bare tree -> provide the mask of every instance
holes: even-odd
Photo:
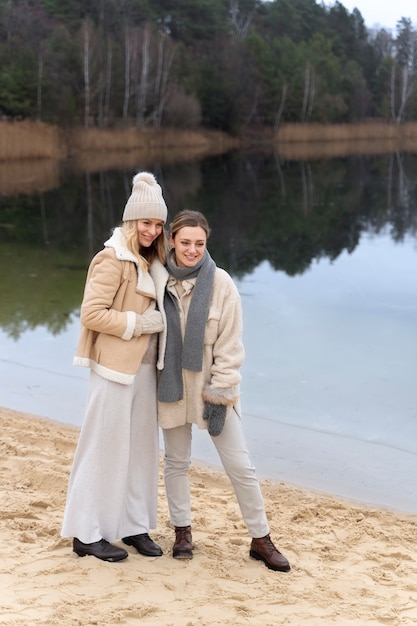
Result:
[[[84,88],[84,125],[86,128],[89,126],[90,110],[91,84],[90,86],[90,44],[90,28],[87,20],[85,20],[83,26],[83,66]]]
[[[288,86],[286,82],[284,82],[282,89],[280,102],[277,113],[275,117],[274,125],[274,129],[277,129],[279,125],[285,105],[288,88]]]
[[[308,61],[306,65],[305,73],[304,90],[304,94],[303,98],[301,120],[305,121],[311,118],[313,108],[315,93],[315,71],[310,62]]]
[[[43,52],[41,48],[38,53],[38,63],[37,86],[37,119],[38,121],[42,119],[42,96],[43,74],[44,65],[43,58]]]
[[[400,104],[396,120],[399,124],[402,120],[405,112],[405,108],[411,94],[412,90],[412,85],[413,77],[410,82],[410,76],[408,67],[402,67],[401,78]]]
[[[107,79],[105,77],[108,71],[105,67],[105,51],[103,46],[101,33],[95,29],[93,24],[89,18],[82,21],[81,32],[82,70],[82,87],[84,106],[84,127],[89,127],[93,118],[97,118],[101,126],[103,124],[104,106],[104,90]]]
[[[128,27],[126,25],[125,30],[125,51],[124,86],[124,95],[123,114],[123,118],[126,122],[128,117],[129,102],[130,98],[131,70],[132,49],[130,32]]]
[[[407,104],[413,91],[417,76],[417,32],[412,29],[411,19],[402,18],[397,24],[397,36],[395,41],[396,53],[395,62],[392,67],[391,74],[391,115],[398,124],[404,119]],[[400,70],[399,76],[397,75],[395,64]],[[398,111],[396,111],[396,106],[398,102]]]
[[[125,43],[125,92],[123,112],[123,116],[126,121],[128,117],[129,102],[135,97],[135,113],[137,126],[143,126],[152,121],[155,127],[160,126],[168,94],[169,80],[175,52],[175,46],[167,35],[159,31],[155,37],[150,24],[140,28],[126,30]]]
[[[158,49],[157,68],[154,92],[154,110],[153,117],[155,126],[160,127],[162,119],[162,116],[166,101],[168,90],[168,82],[173,61],[175,54],[175,47],[165,33],[158,32]]]
[[[393,38],[391,32],[384,29],[379,29],[376,31],[372,29],[369,31],[373,47],[376,53],[378,58],[384,59],[392,56],[393,50]]]
[[[136,119],[137,126],[143,126],[145,122],[146,104],[147,98],[150,62],[150,54],[149,50],[150,40],[150,26],[145,26],[143,31],[142,54],[142,66],[140,74],[140,82],[138,88]]]
[[[239,0],[230,0],[230,20],[234,33],[238,38],[243,40],[247,34],[252,20],[252,16],[250,15],[245,16],[240,14],[239,4]]]
[[[103,113],[103,120],[106,125],[108,123],[110,106],[111,83],[112,75],[113,48],[112,40],[109,37],[107,40],[107,53],[106,72],[105,91]]]

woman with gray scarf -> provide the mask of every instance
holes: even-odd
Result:
[[[165,446],[164,476],[171,523],[175,527],[174,558],[189,559],[193,557],[190,492],[188,473],[191,459],[192,425],[207,429],[232,484],[245,522],[252,539],[249,553],[252,558],[263,561],[271,570],[286,572],[290,570],[289,561],[277,550],[270,537],[262,494],[249,457],[241,427],[239,398],[241,377],[240,370],[244,357],[242,338],[242,313],[239,293],[229,274],[215,265],[206,248],[207,241],[210,231],[206,218],[199,212],[186,210],[179,213],[171,224],[170,241],[171,249],[166,263],[169,274],[164,303],[167,323],[166,345],[161,347],[164,358],[158,365],[161,370],[158,387],[158,419],[163,431]]]

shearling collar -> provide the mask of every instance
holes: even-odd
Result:
[[[116,227],[113,232],[111,236],[104,244],[105,247],[110,247],[114,249],[116,256],[116,258],[122,261],[131,261],[138,265],[137,258],[128,250],[127,245],[126,239],[124,235],[121,227]]]
[[[138,260],[132,252],[127,249],[126,240],[121,227],[116,227],[111,236],[104,244],[105,247],[113,248],[117,259],[121,261],[131,261],[136,265],[138,277],[136,290],[140,293],[153,299],[156,299],[156,292],[154,282],[148,271],[143,270],[138,261]]]

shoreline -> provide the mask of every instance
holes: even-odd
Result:
[[[416,485],[408,479],[415,464],[415,456],[384,444],[371,438],[353,439],[341,434],[306,428],[295,423],[271,421],[266,415],[254,415],[250,403],[242,417],[244,432],[258,479],[291,485],[295,488],[311,490],[319,494],[330,495],[360,506],[376,507],[397,513],[417,515]],[[28,414],[35,414],[41,419],[50,420],[57,425],[66,425],[78,429],[81,425],[85,408],[88,372],[69,364],[64,370],[48,371],[48,377],[40,364],[30,361],[24,365],[8,358],[0,363],[0,371],[5,387],[3,393],[3,403],[12,410]],[[222,474],[223,470],[215,448],[205,432],[194,428],[192,458],[195,463],[210,467]],[[248,386],[247,391],[250,397],[255,391]],[[249,371],[246,376],[249,382],[252,378]],[[163,449],[162,436],[159,447]]]
[[[306,487],[285,480],[281,478],[272,478],[264,475],[257,478],[264,487],[278,489],[282,488],[289,491],[299,492],[299,496],[310,494],[314,497],[325,499],[329,498],[339,502],[341,506],[354,507],[360,509],[385,512],[406,520],[417,521],[417,513],[389,507],[383,504],[365,502],[352,497],[348,497],[313,486]],[[80,426],[56,420],[48,417],[6,407],[0,405],[0,423],[6,416],[14,420],[22,420],[35,425],[45,425],[47,432],[56,432],[64,436],[68,436],[74,451],[80,430]],[[192,457],[192,471],[213,474],[218,481],[229,483],[228,479],[220,462],[211,461]],[[160,452],[160,462],[163,463],[163,451],[161,447]]]
[[[415,495],[416,486],[407,479],[414,466],[415,456],[387,446],[374,440],[354,439],[335,433],[305,428],[296,424],[272,421],[265,416],[250,414],[250,405],[249,412],[242,415],[245,436],[249,445],[250,455],[259,480],[287,484],[297,489],[311,490],[319,494],[332,496],[359,506],[376,507],[399,514],[417,515]],[[22,365],[8,360],[0,364],[4,384],[3,401],[9,410],[52,421],[56,425],[79,429],[84,413],[87,388],[86,382],[87,372],[81,371],[72,372],[72,365],[62,372],[48,372],[49,379],[45,379],[45,372],[40,366]],[[195,428],[193,432],[192,463],[209,467],[218,472],[224,473],[215,448],[205,432]],[[163,442],[160,436],[160,449],[163,450]],[[24,375],[25,384],[20,383]]]
[[[273,478],[265,476],[257,478],[264,487],[276,489],[282,488],[303,495],[310,494],[314,497],[325,499],[329,498],[339,502],[341,506],[354,507],[360,509],[385,512],[406,520],[417,521],[417,513],[389,507],[383,504],[365,502],[354,498],[341,495],[312,486],[307,487],[287,481],[281,478]],[[6,407],[0,405],[0,423],[6,418],[24,421],[28,424],[39,426],[44,425],[48,432],[55,432],[64,437],[68,436],[68,442],[74,452],[80,430],[80,426],[65,422],[61,422],[52,418]],[[192,458],[192,471],[213,474],[218,481],[229,483],[228,479],[221,464],[213,461],[200,458]],[[163,448],[160,449],[161,465],[163,461]]]

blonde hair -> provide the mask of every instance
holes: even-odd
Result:
[[[138,232],[137,223],[138,219],[125,221],[120,225],[125,236],[128,250],[136,257],[141,268],[146,271],[148,270],[149,266],[156,258],[163,264],[165,265],[168,246],[168,243],[164,227],[162,229],[160,234],[153,242],[149,248],[140,246]]]

